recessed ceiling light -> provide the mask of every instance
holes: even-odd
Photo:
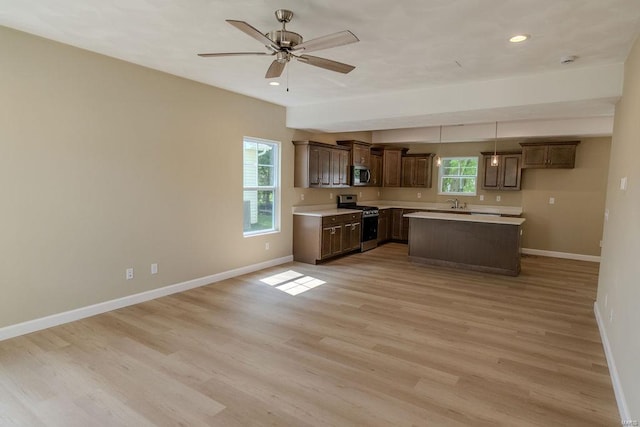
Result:
[[[273,81],[269,82],[269,85],[274,86],[279,86],[280,84],[280,83],[276,81]]]
[[[517,34],[519,35],[515,35],[510,38],[509,41],[513,43],[518,43],[526,41],[531,36],[524,34]]]

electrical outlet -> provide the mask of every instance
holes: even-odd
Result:
[[[480,195],[479,198],[480,201],[484,201],[484,195]]]
[[[499,202],[501,201],[501,196],[499,195],[496,196],[496,201]]]
[[[134,277],[134,269],[132,268],[127,268],[125,272],[125,276],[126,280],[132,280]]]
[[[551,205],[555,204],[555,199],[554,197],[550,197],[549,200],[549,204]]]
[[[150,271],[152,275],[158,273],[158,264],[156,263],[152,263],[151,266]]]
[[[421,192],[418,192],[417,194],[417,198],[421,198],[422,196]]]
[[[361,198],[363,193],[361,192],[359,192],[359,196],[357,196]]]
[[[378,197],[380,197],[380,191],[378,191],[377,194]]]
[[[271,243],[267,242],[265,244],[265,250],[269,250],[270,248],[270,244]]]
[[[333,199],[333,193],[329,193],[329,199]]]
[[[301,193],[300,198],[303,202],[305,198],[305,196],[306,195],[302,194]]]

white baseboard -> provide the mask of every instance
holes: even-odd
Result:
[[[579,254],[567,253],[563,252],[540,250],[536,249],[522,248],[521,253],[530,255],[534,255],[550,257],[559,258],[578,260],[583,261],[596,262],[600,263],[600,256],[595,256]]]
[[[67,323],[124,307],[140,303],[161,297],[199,287],[263,269],[293,261],[293,255],[275,259],[203,277],[124,297],[87,306],[72,310],[0,328],[0,341]]]
[[[621,420],[632,420],[631,416],[624,394],[621,382],[618,373],[610,344],[607,335],[603,319],[601,315],[596,301],[594,304],[594,311],[603,345],[608,366],[612,383],[617,404]]]

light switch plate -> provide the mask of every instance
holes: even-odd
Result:
[[[553,205],[554,203],[555,205],[555,199],[554,197],[550,197],[549,200],[549,204]]]
[[[621,190],[626,191],[627,187],[627,177],[622,177],[620,181],[620,188]]]
[[[480,201],[484,201],[484,195],[480,195],[479,198]]]

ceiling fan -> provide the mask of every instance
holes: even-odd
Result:
[[[246,55],[267,55],[276,57],[266,72],[265,78],[277,78],[281,75],[287,63],[293,58],[303,63],[329,70],[346,74],[353,70],[355,66],[342,63],[324,58],[303,54],[298,55],[297,53],[305,53],[344,45],[360,41],[354,34],[347,30],[320,37],[304,42],[302,35],[286,30],[286,24],[290,22],[294,14],[291,10],[280,9],[275,11],[275,16],[282,25],[282,29],[274,30],[264,34],[246,22],[235,20],[225,20],[230,24],[246,34],[264,44],[269,52],[241,52],[219,53],[199,53],[199,57],[241,56]]]

